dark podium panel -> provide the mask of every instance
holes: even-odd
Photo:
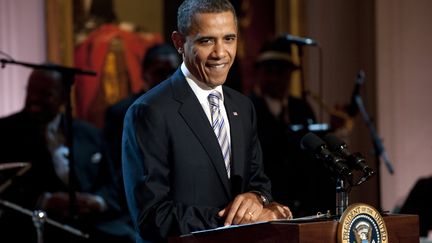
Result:
[[[337,243],[337,237],[338,221],[329,221],[305,222],[294,223],[290,222],[269,222],[258,224],[247,225],[243,226],[199,233],[169,239],[169,243],[237,243],[241,242],[256,243],[318,243]],[[414,215],[392,215],[383,217],[386,224],[388,235],[389,235],[388,242],[410,243],[419,242],[419,225],[418,216]]]

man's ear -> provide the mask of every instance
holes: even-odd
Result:
[[[182,55],[184,51],[184,48],[185,38],[182,34],[177,31],[174,31],[171,36],[171,38],[176,49],[177,49],[178,53]]]

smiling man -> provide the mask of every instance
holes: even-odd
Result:
[[[237,46],[237,20],[233,6],[226,0],[185,0],[178,10],[178,30],[173,32],[172,37],[173,43],[183,59],[181,67],[169,78],[139,98],[129,109],[126,115],[123,136],[123,170],[126,194],[131,214],[139,235],[139,240],[165,241],[168,237],[226,225],[250,223],[292,217],[289,208],[272,201],[270,183],[263,171],[261,148],[257,137],[255,112],[252,104],[247,97],[223,85],[235,58]]]

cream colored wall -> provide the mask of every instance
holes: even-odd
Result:
[[[389,155],[395,167],[395,172],[392,176],[385,170],[381,170],[382,186],[382,204],[385,209],[391,209],[399,202],[403,200],[415,182],[419,177],[432,175],[432,55],[432,16],[431,12],[432,6],[432,0],[381,0],[376,2],[377,36],[376,48],[377,52],[377,89],[379,124],[378,128],[383,138]]]
[[[120,0],[115,0],[114,4],[119,20],[124,21],[135,23],[143,27],[145,31],[150,32],[156,32],[163,33],[163,28],[164,24],[163,17],[163,6],[164,1],[158,0],[126,0],[128,1]]]
[[[26,1],[28,0],[0,0],[0,51],[7,53],[16,61],[32,63],[40,63],[46,61],[46,43],[44,13],[44,0]],[[24,103],[25,91],[28,77],[32,69],[22,66],[9,64],[0,70],[0,117],[6,116],[23,108]],[[0,58],[8,58],[0,54]]]
[[[366,154],[368,163],[380,171],[379,182],[377,177],[351,192],[351,202],[357,201],[373,203],[373,184],[380,182],[381,202],[382,210],[392,210],[403,201],[417,179],[423,176],[432,176],[432,106],[432,39],[431,16],[432,0],[400,0],[354,1],[333,0],[323,1],[306,1],[307,11],[307,29],[309,36],[315,38],[322,46],[324,55],[323,62],[323,98],[330,105],[338,104],[349,99],[356,71],[361,68],[366,71],[366,82],[362,88],[363,100],[382,140],[395,171],[392,176],[381,159],[377,165],[370,154],[372,147],[369,131],[358,116],[355,121],[355,130],[349,141],[352,149]],[[318,73],[315,52],[311,51],[308,56],[310,69],[309,82],[312,90],[318,90],[316,79]]]
[[[306,84],[312,92],[319,95],[324,102],[330,107],[341,106],[349,104],[357,73],[361,68],[366,74],[366,81],[361,88],[361,93],[367,111],[372,118],[376,118],[375,105],[375,61],[374,34],[374,0],[351,1],[335,0],[319,1],[309,0],[304,2],[305,8],[305,35],[316,40],[319,44],[322,52],[322,67],[319,62],[320,53],[318,47],[309,46],[304,48],[305,56]],[[370,153],[373,147],[369,130],[361,118],[360,114],[357,114],[354,120],[353,130],[347,135],[340,137],[348,143],[350,151],[359,152],[365,156],[368,163],[376,172],[377,168],[376,158]],[[349,195],[349,203],[363,202],[380,209],[378,186],[379,177],[375,176],[362,185],[353,188]],[[318,117],[318,121],[330,124],[329,112],[319,108],[319,103],[310,99]],[[320,77],[322,73],[322,81],[320,86]],[[322,172],[329,174],[328,170]]]

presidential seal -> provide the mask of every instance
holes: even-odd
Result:
[[[357,203],[350,206],[346,209],[339,221],[338,230],[338,243],[388,243],[388,236],[387,231],[384,220],[380,214],[376,209],[369,205],[361,203]]]

